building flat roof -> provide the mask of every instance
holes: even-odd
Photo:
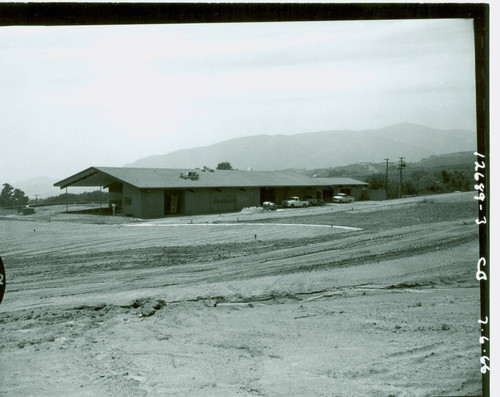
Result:
[[[254,187],[321,186],[356,185],[360,186],[369,184],[350,178],[313,178],[287,171],[253,171],[231,170],[214,170],[214,172],[192,169],[142,168],[114,167],[91,167],[74,175],[53,184],[62,188],[70,186],[107,186],[117,181],[129,184],[140,189],[193,188]],[[199,173],[199,178],[195,180],[181,178],[180,173],[195,172]]]

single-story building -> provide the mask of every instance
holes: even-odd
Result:
[[[342,192],[352,196],[358,200],[362,198],[367,183],[348,178],[313,178],[291,172],[281,171],[246,171],[234,170],[143,168],[109,167],[91,167],[54,184],[62,189],[72,186],[84,187],[89,186],[108,188],[110,208],[114,203],[116,209],[126,215],[146,218],[161,217],[171,215],[190,215],[238,211],[245,207],[258,206],[265,201],[271,201],[279,204],[291,196],[298,196],[302,199],[312,199],[329,202],[335,194]]]

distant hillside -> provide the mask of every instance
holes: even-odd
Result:
[[[407,162],[403,170],[403,184],[400,188],[400,172],[397,162],[389,163],[388,178],[386,186],[386,162],[352,164],[347,166],[309,170],[295,170],[301,174],[313,177],[348,177],[366,182],[371,189],[387,189],[388,198],[395,198],[399,197],[401,187],[403,195],[418,195],[472,190],[474,185],[474,162],[476,158],[472,152],[451,153],[442,155],[434,155],[417,162]]]
[[[450,153],[439,155],[434,155],[423,159],[417,162],[406,162],[405,173],[420,170],[445,170],[449,172],[454,171],[465,171],[470,172],[474,167],[474,163],[476,157],[471,150],[467,152]],[[328,168],[322,168],[310,170],[301,170],[296,172],[312,177],[350,177],[355,179],[364,180],[368,177],[375,174],[385,174],[386,170],[386,166],[385,162],[375,162],[371,163],[359,163],[336,167]],[[389,171],[392,173],[398,169],[398,157],[389,162]]]
[[[195,168],[205,166],[214,167],[220,162],[229,161],[234,168],[259,170],[306,169],[333,167],[362,162],[382,162],[384,158],[396,159],[401,156],[411,163],[435,155],[454,152],[472,151],[476,150],[476,133],[465,130],[441,130],[408,123],[404,123],[379,129],[356,131],[336,131],[314,132],[291,135],[260,135],[232,139],[209,146],[181,150],[165,154],[146,157],[126,166],[135,167]]]
[[[452,153],[440,155],[436,155],[423,159],[419,162],[414,164],[415,167],[424,168],[430,168],[445,167],[449,169],[460,168],[466,167],[472,169],[474,168],[474,163],[477,158],[473,152],[461,152],[459,153]]]

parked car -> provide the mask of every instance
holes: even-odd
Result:
[[[344,193],[339,193],[333,197],[333,202],[336,203],[349,203],[354,201],[356,200],[352,197]]]
[[[271,210],[272,211],[277,210],[277,205],[274,203],[269,201],[265,201],[264,203],[263,201],[263,208],[267,210]]]
[[[289,199],[290,200],[285,200],[282,202],[282,206],[285,207],[292,207],[290,208],[299,207],[306,207],[310,206],[310,205],[309,201],[306,201],[300,200],[300,198],[296,196],[294,196]]]

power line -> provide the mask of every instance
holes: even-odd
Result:
[[[386,200],[388,197],[388,179],[389,163],[389,159],[387,158],[385,158],[386,166],[385,184],[386,196]]]

